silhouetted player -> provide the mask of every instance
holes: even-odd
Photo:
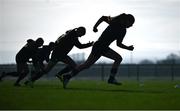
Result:
[[[43,62],[45,62],[43,61],[49,62],[49,58],[50,54],[53,49],[55,45],[55,44],[54,42],[50,42],[49,45],[43,45],[43,46],[42,48],[38,48],[37,52],[35,54],[32,59],[32,61],[27,61],[30,63],[32,62],[35,70],[34,70],[30,73],[34,73],[33,74],[38,72],[44,69],[44,67],[45,67]],[[18,77],[19,75],[19,73],[17,72],[12,72],[6,73],[4,71],[0,77],[0,80],[5,77],[8,76]],[[25,84],[27,84],[26,82]]]
[[[114,60],[114,63],[112,67],[110,76],[108,80],[108,83],[117,85],[121,85],[121,83],[117,82],[115,78],[116,72],[117,74],[118,67],[122,60],[122,57],[108,46],[115,40],[117,41],[117,46],[124,49],[131,50],[131,52],[134,48],[133,45],[129,46],[122,44],[122,42],[125,36],[126,32],[126,28],[128,28],[132,26],[135,21],[135,19],[132,14],[127,14],[123,13],[115,17],[105,16],[103,16],[98,20],[93,29],[94,33],[98,31],[97,28],[100,23],[104,21],[105,22],[109,24],[109,25],[104,31],[97,41],[94,44],[91,52],[87,60],[82,64],[78,66],[69,74],[64,74],[61,79],[63,79],[63,87],[66,88],[66,86],[71,78],[76,75],[81,71],[84,69],[88,68],[92,65],[102,56],[109,58]]]
[[[48,63],[50,59],[49,60],[51,52],[55,47],[55,43],[54,42],[50,42],[49,45],[43,45],[43,47],[38,49],[38,51],[35,56],[35,58],[33,58],[32,63],[33,61],[33,65],[35,69],[35,71],[33,71],[31,76],[31,77],[34,76],[36,76],[34,75],[32,74],[38,74],[40,74],[38,73],[43,71],[45,67],[44,62]],[[29,81],[28,79],[25,83],[25,85],[27,85]],[[40,75],[39,78],[41,77]],[[39,75],[36,75],[37,76]]]
[[[46,73],[48,73],[59,61],[64,63],[68,65],[58,73],[56,76],[59,77],[63,74],[73,70],[76,66],[76,64],[68,55],[68,54],[72,49],[75,45],[78,48],[82,49],[83,48],[87,48],[93,45],[93,42],[90,42],[86,44],[81,44],[78,39],[78,37],[85,35],[86,31],[87,30],[83,27],[79,27],[68,31],[64,34],[59,37],[56,41],[55,43],[56,45],[52,53],[51,58],[47,66],[44,71],[45,72],[38,73],[40,74],[35,74],[35,76],[31,78],[30,82],[33,82],[38,79],[38,78]]]
[[[32,63],[33,61],[33,65],[38,69],[35,69],[36,72],[40,72],[40,71],[44,70],[45,66],[43,62],[46,61],[44,62],[48,63],[50,59],[49,60],[51,52],[55,47],[55,43],[54,42],[50,42],[49,45],[43,45],[43,47],[38,49],[37,53],[36,54],[34,59],[33,57]]]
[[[15,86],[20,86],[20,84],[19,84],[22,79],[26,77],[26,76],[29,72],[27,61],[28,63],[29,59],[35,57],[36,52],[37,54],[38,48],[39,47],[43,45],[44,41],[42,38],[39,38],[35,41],[31,39],[27,40],[27,44],[17,53],[16,58],[17,68],[17,72],[19,75],[18,79],[17,80],[14,85]]]

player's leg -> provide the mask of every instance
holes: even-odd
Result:
[[[4,72],[3,71],[0,77],[0,83],[5,76],[6,78],[6,73]]]
[[[62,69],[62,70],[58,72],[59,77],[60,76],[71,71],[72,69],[72,67],[68,65],[66,66]]]
[[[71,57],[67,56],[64,56],[66,57],[62,57],[64,58],[60,60],[62,62],[68,65],[59,72],[58,73],[59,77],[60,76],[63,74],[73,70],[73,68],[74,70],[77,65]]]
[[[58,63],[55,61],[50,60],[47,65],[47,67],[46,65],[43,71],[41,70],[38,71],[32,76],[31,81],[34,82],[44,75],[45,74],[46,74]]]
[[[85,63],[82,64],[78,66],[74,69],[73,69],[71,73],[67,75],[63,75],[63,88],[67,88],[66,87],[70,79],[74,76],[75,76],[81,71],[88,68],[97,61],[100,57],[100,56],[101,55],[97,56],[92,53],[91,53],[88,58],[85,62]]]
[[[38,71],[36,69],[35,73],[30,77],[32,78],[30,78],[23,83],[26,85],[28,85],[33,88],[33,83],[40,78],[45,74],[49,72],[57,63],[57,61],[50,60],[47,65],[46,67],[45,65],[45,68]]]
[[[7,72],[9,73],[2,72],[2,73],[0,77],[0,81],[5,77],[10,76],[14,77],[18,77],[20,75],[16,72]]]
[[[86,61],[82,64],[81,64],[75,68],[72,72],[72,76],[76,76],[77,74],[83,70],[88,68],[94,64],[100,57],[102,55],[96,55],[93,53],[91,53]]]
[[[73,58],[71,58],[67,55],[63,57],[59,60],[62,62],[68,65],[59,72],[58,73],[57,75],[56,73],[56,77],[60,79],[60,81],[63,81],[63,77],[64,79],[63,74],[64,74],[69,72],[73,70],[73,68],[74,70],[76,66],[77,66],[75,62],[73,62],[75,61],[71,59]],[[67,75],[67,78],[69,78],[69,75]]]
[[[107,51],[108,52],[106,52],[102,55],[104,56],[113,60],[114,60],[113,66],[112,66],[110,75],[108,81],[108,83],[119,85],[122,83],[118,83],[115,79],[116,73],[117,75],[118,68],[122,60],[122,58],[118,53],[113,50],[109,48]]]
[[[19,77],[18,78],[14,84],[14,86],[20,86],[20,84],[19,84],[21,80],[25,78],[29,72],[28,66],[27,63],[17,63],[17,73],[19,73]]]
[[[37,63],[33,63],[34,68],[36,70],[32,71],[32,73],[31,73],[31,78],[35,78],[33,81],[34,81],[40,78],[41,77],[43,76],[43,71],[44,71],[45,67],[44,65],[43,62],[37,62]],[[35,77],[36,77],[36,78]]]

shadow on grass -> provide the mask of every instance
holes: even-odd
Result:
[[[65,90],[80,91],[87,91],[102,92],[118,92],[133,93],[153,93],[157,94],[160,93],[158,94],[163,93],[167,93],[164,91],[150,90],[145,89],[143,90],[144,89],[139,90],[125,89],[115,89],[109,90],[111,89],[105,89],[91,88],[66,88]]]

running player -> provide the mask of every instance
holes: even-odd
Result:
[[[28,66],[27,62],[28,62],[30,58],[34,58],[36,53],[37,53],[39,47],[41,47],[43,45],[44,41],[42,38],[39,38],[35,41],[31,39],[27,40],[27,44],[17,53],[16,58],[17,68],[17,72],[19,76],[14,85],[15,86],[20,86],[20,81],[26,77],[26,76],[29,72]]]
[[[31,72],[31,73],[35,74],[33,73],[43,70],[45,66],[44,63],[44,61],[48,63],[49,62],[49,58],[50,54],[53,49],[55,45],[55,44],[54,42],[50,42],[49,45],[44,45],[42,46],[44,47],[38,48],[37,52],[33,58],[32,57],[32,61],[28,61],[29,63],[33,63],[34,69],[36,69]],[[5,77],[10,76],[14,77],[18,77],[19,75],[19,73],[17,72],[7,72],[9,73],[2,72],[2,75],[0,77],[0,81]],[[26,82],[25,84],[27,84]]]
[[[76,63],[68,56],[68,54],[72,49],[75,46],[80,49],[87,48],[93,45],[93,42],[90,42],[86,44],[81,44],[78,39],[80,37],[84,35],[85,35],[86,31],[87,30],[83,27],[79,27],[71,30],[68,30],[65,34],[61,35],[56,41],[55,43],[56,45],[52,53],[51,58],[47,66],[44,70],[42,73],[42,71],[37,74],[29,80],[32,83],[40,77],[45,74],[49,72],[58,62],[62,62],[66,64],[68,65],[60,71],[56,76],[59,78],[62,74],[66,73],[72,70],[76,67]]]
[[[126,28],[128,28],[132,26],[135,21],[135,19],[132,14],[127,14],[123,13],[115,17],[106,16],[102,16],[97,22],[94,26],[93,29],[94,32],[97,32],[98,30],[97,28],[99,24],[101,24],[103,21],[109,24],[109,25],[104,31],[97,41],[94,44],[91,52],[87,60],[82,64],[76,67],[71,73],[65,74],[61,76],[61,79],[63,79],[63,86],[65,89],[69,81],[72,77],[76,75],[81,71],[85,69],[90,67],[92,65],[102,56],[109,58],[114,60],[114,63],[111,69],[111,72],[108,81],[108,83],[117,85],[121,85],[121,83],[117,82],[115,78],[118,68],[122,60],[122,58],[119,54],[109,47],[109,46],[112,42],[116,40],[117,42],[117,46],[119,46],[121,48],[126,49],[131,51],[134,49],[133,45],[129,46],[124,45],[122,42],[125,36],[126,32]]]
[[[33,71],[31,76],[31,77],[34,76],[36,76],[34,75],[33,74],[38,74],[38,72],[40,72],[44,70],[45,66],[44,62],[48,63],[50,59],[49,60],[50,56],[50,55],[52,51],[55,47],[55,43],[54,42],[50,42],[49,45],[43,45],[43,46],[41,49],[40,47],[37,53],[36,54],[34,59],[33,57],[32,63],[33,61],[33,65],[35,69],[35,71]],[[23,84],[27,85],[29,81],[28,80]],[[41,77],[40,75],[39,78]],[[39,75],[36,75],[37,76]]]

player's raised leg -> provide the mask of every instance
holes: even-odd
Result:
[[[116,78],[115,80],[116,73],[117,75],[118,68],[122,60],[122,58],[118,53],[113,50],[109,48],[107,52],[102,55],[106,57],[114,60],[113,66],[112,66],[110,75],[108,81],[109,84],[121,85],[121,83],[119,82],[117,82]]]

